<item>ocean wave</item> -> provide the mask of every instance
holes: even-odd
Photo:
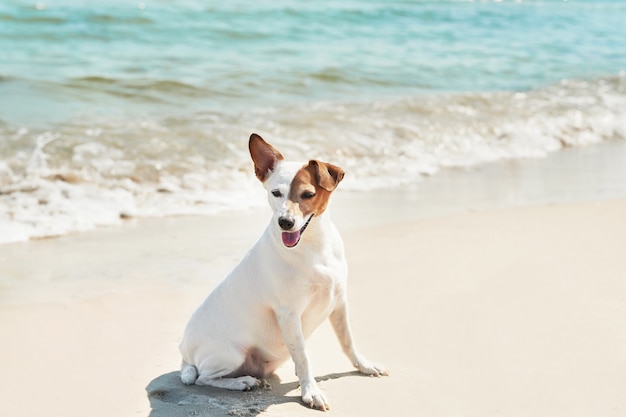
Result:
[[[314,107],[305,106],[286,112],[271,113],[266,116],[269,121],[263,129],[286,136],[285,147],[298,143],[294,152],[315,150],[325,158],[337,160],[348,168],[354,181],[347,179],[346,186],[353,188],[393,185],[416,181],[423,175],[431,175],[444,167],[465,167],[502,159],[541,157],[566,146],[583,146],[607,140],[626,138],[626,78],[623,75],[595,80],[566,80],[556,85],[525,92],[506,92],[447,94],[414,96],[368,103],[320,103]],[[259,115],[259,124],[263,125],[263,116]]]
[[[61,82],[37,82],[14,79],[10,81],[23,83],[28,82],[30,86],[40,89],[44,88],[58,97],[68,96],[73,97],[81,97],[81,101],[87,98],[89,102],[102,98],[101,105],[110,107],[112,112],[126,101],[140,103],[149,106],[161,103],[177,103],[182,99],[199,99],[216,94],[208,89],[177,80],[163,79],[144,79],[141,75],[119,78],[97,75],[88,75],[68,79]]]
[[[109,24],[111,23],[129,25],[148,25],[156,23],[154,20],[148,17],[144,16],[131,16],[120,14],[108,14],[96,13],[94,14],[90,14],[86,17],[86,21],[97,24]]]
[[[65,85],[68,87],[79,88],[92,88],[107,91],[108,88],[118,88],[122,90],[135,91],[140,91],[163,92],[175,95],[200,95],[207,92],[203,89],[195,86],[178,80],[160,79],[152,79],[148,80],[140,78],[126,78],[120,79],[103,76],[83,76],[70,79]]]
[[[66,17],[58,15],[45,15],[37,14],[25,15],[23,14],[19,15],[5,12],[0,14],[0,22],[4,21],[9,23],[18,22],[24,24],[63,24],[68,22],[68,19]],[[36,10],[33,6],[32,10],[35,11]]]
[[[504,159],[539,158],[565,147],[590,145],[604,141],[626,139],[626,76],[622,75],[591,80],[568,80],[536,90],[422,95],[363,102],[330,101],[236,111],[207,111],[156,118],[131,116],[78,118],[53,129],[41,129],[0,123],[0,227],[3,231],[0,241],[12,241],[63,234],[121,222],[124,218],[186,214],[207,214],[263,204],[263,193],[252,173],[246,142],[251,131],[259,132],[291,159],[317,158],[339,164],[348,174],[341,188],[352,190],[363,190],[412,183],[447,167],[467,167]],[[72,81],[79,84],[117,85],[119,80],[103,77],[83,77]],[[194,88],[182,83],[151,82],[149,90]]]

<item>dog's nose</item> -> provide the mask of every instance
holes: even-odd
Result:
[[[282,216],[278,219],[279,226],[285,231],[292,229],[295,223],[294,219],[290,217]]]

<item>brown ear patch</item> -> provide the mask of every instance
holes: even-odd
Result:
[[[260,135],[254,133],[250,136],[249,143],[249,151],[255,167],[255,174],[260,181],[264,182],[270,172],[274,169],[277,162],[284,159],[283,155],[275,148],[264,140]]]
[[[309,160],[309,166],[312,166],[316,174],[316,179],[318,186],[329,192],[333,191],[344,177],[345,172],[341,168],[331,164],[315,160]]]
[[[330,164],[315,160],[311,160],[299,170],[292,181],[289,196],[289,200],[298,206],[299,211],[306,217],[313,213],[317,216],[321,215],[327,208],[330,196],[344,176],[344,171],[340,168]]]

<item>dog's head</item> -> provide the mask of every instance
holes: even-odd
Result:
[[[264,185],[268,193],[269,202],[274,214],[273,222],[281,234],[282,243],[287,247],[295,247],[300,241],[303,234],[314,217],[319,217],[324,213],[328,205],[330,196],[344,176],[344,170],[334,165],[316,160],[311,160],[307,163],[288,162],[276,148],[266,142],[258,134],[252,134],[249,143],[250,152],[255,168],[255,174]]]

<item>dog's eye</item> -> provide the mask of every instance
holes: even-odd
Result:
[[[273,196],[278,198],[283,196],[282,195],[282,194],[279,190],[275,189],[277,190],[272,190],[271,192]]]
[[[306,191],[302,193],[300,197],[304,200],[313,199],[311,198],[315,197],[315,193],[314,193],[310,191]]]

